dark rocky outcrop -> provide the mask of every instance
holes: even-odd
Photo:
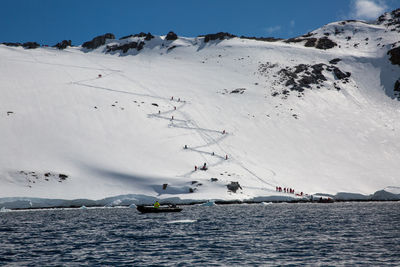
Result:
[[[311,38],[307,39],[307,40],[305,44],[305,47],[315,47],[316,43],[318,39],[316,38]]]
[[[175,45],[172,46],[167,49],[168,53],[169,52],[178,47]]]
[[[351,75],[351,73],[342,71],[334,65],[328,65],[321,63],[313,65],[300,64],[291,68],[287,67],[282,69],[278,71],[278,75],[281,77],[280,82],[281,82],[292,91],[302,92],[306,89],[311,88],[311,85],[316,85],[318,89],[322,83],[328,79],[323,75],[323,70],[328,71],[333,73],[337,79],[342,80],[344,84],[349,81],[348,79]],[[286,93],[282,92],[283,95],[288,95],[289,91],[286,90],[285,92]],[[274,92],[273,96],[277,96],[280,93]],[[339,86],[335,86],[336,90],[340,90]]]
[[[23,47],[27,49],[34,49],[40,47],[40,46],[41,45],[36,42],[31,42],[19,43],[7,42],[3,42],[5,43],[1,43],[1,44],[12,47]]]
[[[82,47],[89,49],[95,49],[105,44],[107,39],[115,39],[115,38],[114,34],[110,33],[106,33],[106,34],[98,36],[94,38],[90,41],[88,41],[82,44]]]
[[[331,60],[328,62],[331,64],[336,64],[342,60],[340,58],[336,58]]]
[[[275,42],[280,40],[284,40],[282,38],[268,37],[254,37],[240,36],[240,39],[245,39],[261,41],[270,42]]]
[[[20,43],[6,42],[5,42],[1,43],[1,44],[12,47],[18,47],[23,45]]]
[[[148,33],[147,33],[144,39],[146,41],[148,41],[154,38],[154,37],[150,32]]]
[[[397,65],[399,65],[400,67],[400,47],[396,47],[398,48],[394,48],[388,51],[387,54],[391,56],[390,57],[389,60],[390,60],[392,64]]]
[[[319,39],[317,45],[315,47],[318,49],[324,49],[324,50],[332,48],[336,46],[337,46],[337,44],[328,38],[326,37],[324,37]]]
[[[64,174],[61,174],[60,172],[59,177],[61,180],[66,180],[64,179],[68,178],[68,175]]]
[[[312,36],[316,34],[316,33],[309,32],[306,34],[302,35],[302,37],[307,38]]]
[[[325,37],[319,38],[307,38],[301,37],[291,38],[284,41],[287,43],[296,43],[305,41],[305,42],[304,46],[309,47],[314,47],[318,49],[324,49],[324,50],[332,48],[338,45],[326,36]]]
[[[60,42],[53,46],[54,47],[55,47],[61,50],[67,48],[68,46],[72,46],[71,41],[72,40],[62,40],[64,41]]]
[[[23,43],[22,46],[23,47],[27,49],[34,49],[40,47],[40,44],[39,44],[35,42],[25,42],[27,43]]]
[[[171,31],[166,35],[165,39],[171,41],[178,39],[177,33],[176,35],[173,31]]]
[[[321,63],[317,64],[315,64],[311,66],[312,70],[312,75],[313,73],[314,78],[316,81],[316,83],[318,83],[322,81],[326,81],[327,80],[323,74],[322,73],[322,72],[324,69],[325,64]]]
[[[238,88],[233,90],[229,93],[232,94],[232,93],[235,94],[243,94],[245,92],[246,88]]]
[[[286,43],[296,43],[301,42],[309,39],[305,38],[302,38],[296,37],[298,38],[290,38],[284,41]]]
[[[137,42],[133,42],[127,43],[120,45],[111,45],[107,46],[107,48],[106,52],[109,52],[121,50],[124,53],[128,52],[129,49],[135,49],[138,51],[139,51],[144,48],[145,43],[141,41]]]
[[[240,182],[231,182],[231,183],[227,185],[228,191],[230,191],[234,193],[236,193],[238,189],[242,189],[242,188],[239,183]]]
[[[135,35],[137,34],[133,35],[132,34],[130,35],[124,36],[118,39],[120,40],[129,39],[127,38],[137,37]]]
[[[394,91],[396,92],[400,92],[400,79],[396,81],[394,87]]]
[[[119,40],[127,39],[133,37],[145,37],[146,35],[147,34],[143,32],[139,32],[141,33],[125,36],[120,38]]]
[[[204,35],[204,40],[205,43],[210,42],[208,41],[219,40],[230,39],[236,37],[235,35],[225,32],[218,32],[220,33],[210,34]],[[199,37],[203,37],[203,36],[199,36]]]
[[[335,68],[334,66],[333,71],[337,79],[341,80],[347,78],[351,76],[351,73],[349,72],[344,73],[339,69],[336,67]]]
[[[398,8],[389,13],[386,13],[382,15],[377,19],[378,23],[379,24],[383,24],[388,26],[399,25],[400,25],[400,8]],[[389,14],[389,16],[386,15]]]
[[[145,37],[144,40],[148,41],[154,38],[154,37],[150,32],[146,34],[147,33],[141,32],[140,33],[126,36],[120,38],[119,40],[122,40],[127,39],[133,37],[141,37],[139,38]]]

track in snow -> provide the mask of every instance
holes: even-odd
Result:
[[[223,133],[219,130],[205,128],[198,125],[183,109],[190,102],[183,100],[179,101],[161,96],[157,95],[154,91],[125,75],[123,71],[110,69],[97,63],[93,63],[102,66],[96,70],[103,71],[109,71],[100,78],[98,77],[71,82],[71,84],[102,90],[148,98],[162,100],[165,104],[169,105],[173,102],[176,108],[168,110],[160,111],[160,113],[152,113],[148,114],[148,118],[156,118],[170,121],[168,126],[193,131],[195,131],[199,137],[203,140],[204,144],[196,147],[188,147],[188,151],[199,153],[207,163],[209,161],[205,156],[211,157],[218,160],[208,165],[209,168],[221,165],[226,162],[226,155],[229,155],[229,161],[234,163],[240,167],[251,176],[258,181],[270,187],[264,189],[269,190],[275,188],[275,185],[262,178],[249,169],[242,163],[236,160],[233,155],[226,150],[221,144],[223,140],[229,137],[230,133]],[[89,84],[88,82],[104,78],[111,75],[117,75],[125,79],[148,92],[148,94],[121,90],[105,87]],[[217,146],[221,153],[214,153],[207,150],[200,150],[200,148],[208,148],[214,145]],[[193,170],[183,174],[177,175],[177,177],[189,177],[197,171]],[[268,178],[276,184],[273,178],[277,175],[273,170],[269,170],[272,176]],[[184,119],[174,117],[172,120],[172,115],[178,112]],[[164,116],[171,113],[171,117]]]

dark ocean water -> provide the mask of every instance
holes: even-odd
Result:
[[[268,266],[272,265],[347,266],[363,265],[376,266],[400,266],[400,202],[388,202],[384,203],[350,203],[316,204],[227,205],[210,207],[192,206],[185,206],[181,213],[148,214],[139,214],[135,209],[123,208],[94,209],[17,211],[0,213],[0,265],[13,266],[69,266],[84,265],[107,266],[111,265],[142,266],[228,266]]]

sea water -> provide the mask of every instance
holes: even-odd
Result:
[[[211,207],[197,206],[184,206],[182,213],[139,214],[135,209],[121,208],[18,211],[4,212],[0,213],[0,265],[15,266],[65,266],[88,265],[102,266],[111,265],[142,266],[152,265],[157,266],[247,266],[292,265],[351,266],[358,265],[381,266],[400,266],[400,202],[387,202],[370,203],[296,204],[270,204],[216,205]]]

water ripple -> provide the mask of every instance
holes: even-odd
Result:
[[[184,266],[269,265],[311,265],[346,266],[353,265],[398,266],[400,261],[400,203],[382,203],[291,204],[284,205],[274,204],[213,206],[215,207],[187,206],[181,213],[161,214],[141,214],[132,209],[40,210],[32,212],[8,212],[0,214],[0,265],[14,266],[105,265],[134,266]]]

